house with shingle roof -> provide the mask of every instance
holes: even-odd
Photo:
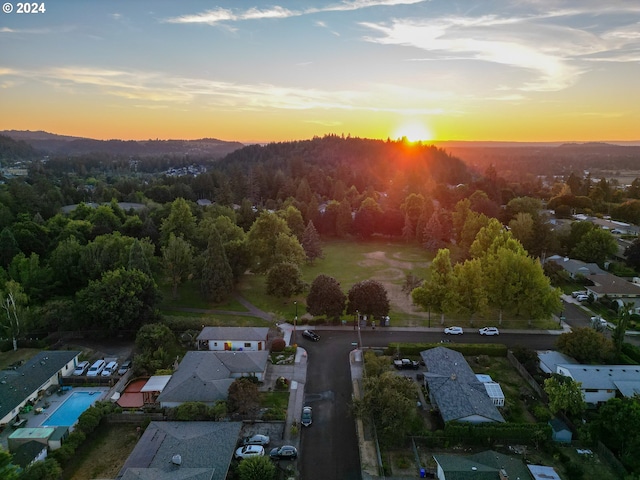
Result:
[[[596,404],[608,401],[619,393],[624,396],[629,397],[640,394],[640,365],[597,365],[566,364],[557,366],[556,373],[567,376],[580,383],[585,403]]]
[[[240,432],[242,426],[242,422],[171,422],[151,422],[140,439],[116,478],[118,480],[222,480],[226,478]]]
[[[175,407],[185,402],[197,401],[212,405],[219,400],[226,400],[229,388],[235,379],[246,376],[250,376],[262,381],[265,373],[270,353],[265,351],[232,352],[188,351],[185,356],[157,399],[162,407]]]
[[[437,466],[437,478],[441,480],[531,480],[532,476],[524,463],[519,459],[490,450],[467,456],[448,454],[439,454],[433,456]]]
[[[269,328],[265,327],[204,327],[197,338],[197,348],[200,350],[223,351],[262,351],[267,350],[267,344]]]
[[[424,374],[424,384],[428,392],[431,404],[439,410],[444,422],[454,421],[474,423],[497,422],[506,422],[487,393],[484,385],[479,381],[461,353],[444,347],[438,347],[420,352],[427,369]]]
[[[78,361],[80,351],[42,351],[20,366],[0,371],[0,425],[7,425],[17,416],[22,408],[29,402],[35,403],[39,396],[43,395],[49,387],[60,384],[60,378],[71,375]]]
[[[599,267],[596,263],[588,263],[581,261],[558,255],[554,255],[547,258],[545,262],[553,262],[560,266],[574,279],[581,276],[589,278],[591,275],[607,273]]]

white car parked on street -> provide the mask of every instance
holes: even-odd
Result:
[[[460,327],[456,326],[452,326],[444,329],[444,333],[449,335],[462,335],[464,330]]]
[[[479,330],[480,335],[488,335],[490,336],[495,335],[499,335],[499,331],[498,328],[494,327],[484,327],[480,329]]]

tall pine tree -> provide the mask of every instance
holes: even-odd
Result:
[[[312,221],[309,221],[302,236],[302,246],[305,252],[307,260],[310,264],[313,264],[316,258],[323,258],[323,254],[318,233]]]
[[[207,250],[204,253],[204,263],[201,280],[201,291],[206,298],[216,303],[219,303],[226,299],[233,289],[233,274],[229,263],[219,234],[216,228],[211,227]]]

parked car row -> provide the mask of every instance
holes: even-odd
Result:
[[[289,459],[294,460],[299,456],[297,450],[294,446],[286,445],[279,447],[273,448],[269,453],[270,458],[274,460],[285,460]],[[236,450],[234,454],[235,459],[240,460],[253,457],[265,455],[265,450],[263,445],[244,445]]]
[[[479,330],[479,334],[488,336],[499,335],[499,331],[497,327],[484,327]],[[444,328],[444,333],[448,335],[462,335],[464,332],[462,328],[457,326],[452,326]]]
[[[120,366],[117,361],[111,361],[107,363],[104,359],[100,359],[91,364],[87,361],[79,362],[73,372],[73,376],[80,376],[85,375],[89,377],[102,376],[123,375],[130,369],[132,364],[131,360],[127,360]]]

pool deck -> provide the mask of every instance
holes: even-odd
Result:
[[[52,414],[75,392],[100,392],[95,401],[104,400],[109,389],[105,387],[74,387],[73,389],[66,391],[61,395],[55,393],[51,395],[43,397],[37,401],[33,408],[29,413],[19,413],[20,419],[25,419],[28,421],[22,426],[31,428],[40,426],[45,423],[48,416]],[[8,449],[8,438],[15,430],[11,427],[6,427],[0,434],[0,444],[3,448]]]

